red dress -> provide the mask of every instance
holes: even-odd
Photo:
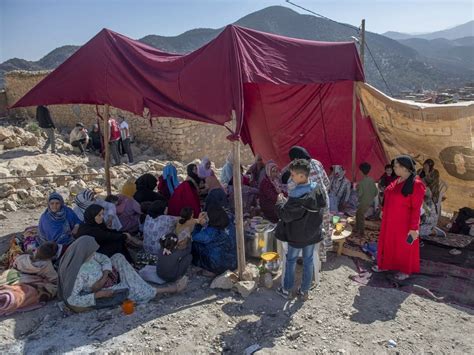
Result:
[[[402,272],[406,274],[419,273],[420,267],[419,238],[411,245],[406,242],[410,230],[419,230],[420,218],[420,210],[424,199],[425,191],[425,185],[417,176],[414,185],[413,194],[404,197],[401,192],[404,183],[398,183],[398,179],[388,186],[385,191],[385,198],[380,236],[379,237],[377,253],[377,261],[379,269],[392,270]]]
[[[181,209],[185,207],[189,207],[193,209],[194,212],[193,217],[197,219],[201,211],[200,206],[200,201],[198,193],[196,187],[192,186],[190,181],[184,181],[176,188],[170,199],[168,203],[168,215],[175,216],[180,216]]]

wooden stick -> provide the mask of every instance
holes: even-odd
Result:
[[[107,195],[111,195],[111,190],[110,167],[110,155],[109,132],[109,105],[107,104],[105,105],[104,126],[104,138],[105,160],[105,179]]]
[[[246,266],[245,253],[244,231],[243,224],[243,214],[242,191],[241,178],[240,155],[240,140],[234,140],[233,143],[233,183],[234,195],[235,213],[236,237],[238,265],[238,276],[242,281],[242,276]],[[236,127],[236,114],[233,109],[232,114],[233,128],[235,133]]]
[[[356,127],[356,103],[357,105],[356,99],[357,95],[356,94],[356,81],[354,81],[353,84],[353,90],[352,111],[352,182],[356,183]]]

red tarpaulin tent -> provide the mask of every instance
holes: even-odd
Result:
[[[295,144],[303,146],[327,167],[333,164],[340,164],[350,171],[352,146],[352,118],[353,82],[365,80],[355,44],[351,42],[331,43],[294,39],[260,32],[236,26],[228,26],[217,38],[201,48],[187,55],[180,55],[165,53],[112,31],[104,29],[18,101],[12,108],[37,105],[82,103],[87,104],[109,105],[141,115],[146,107],[152,115],[183,118],[221,125],[231,120],[231,112],[235,109],[237,122],[235,135],[266,159],[274,159],[281,167],[288,162],[288,149]],[[383,149],[369,119],[363,118],[357,108],[357,145],[356,164],[366,161],[372,163],[374,173],[380,172],[385,162]]]

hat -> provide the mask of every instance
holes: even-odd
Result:
[[[84,124],[80,122],[78,123],[76,123],[76,127],[80,127],[84,128]]]

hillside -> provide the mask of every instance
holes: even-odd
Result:
[[[413,38],[418,38],[422,39],[431,40],[435,39],[442,38],[450,40],[454,40],[465,37],[469,37],[474,36],[474,20],[461,25],[456,26],[445,30],[437,31],[429,33],[417,34],[410,34],[398,32],[390,31],[383,33],[383,35],[392,39],[399,40],[403,40]]]
[[[468,70],[465,66],[465,60],[441,62],[434,61],[421,55],[415,46],[398,42],[394,40],[375,33],[368,32],[366,36],[367,42],[393,93],[406,89],[435,88],[448,85],[456,86],[465,81],[474,80],[474,71]],[[293,37],[313,40],[328,41],[352,41],[351,36],[357,36],[356,28],[352,29],[330,21],[313,16],[300,14],[288,8],[279,6],[273,6],[250,14],[238,20],[234,24],[262,31]],[[222,29],[203,29],[190,30],[174,37],[167,37],[155,35],[149,35],[139,40],[140,41],[165,51],[176,53],[186,53],[196,49],[218,36]],[[64,46],[56,49],[37,62],[31,62],[14,59],[0,64],[0,85],[2,85],[4,72],[15,69],[32,70],[49,69],[54,68],[68,58],[79,47],[75,46]],[[370,55],[366,52],[366,77],[368,82],[383,91],[390,93],[381,78]],[[462,47],[455,50],[462,52]]]

